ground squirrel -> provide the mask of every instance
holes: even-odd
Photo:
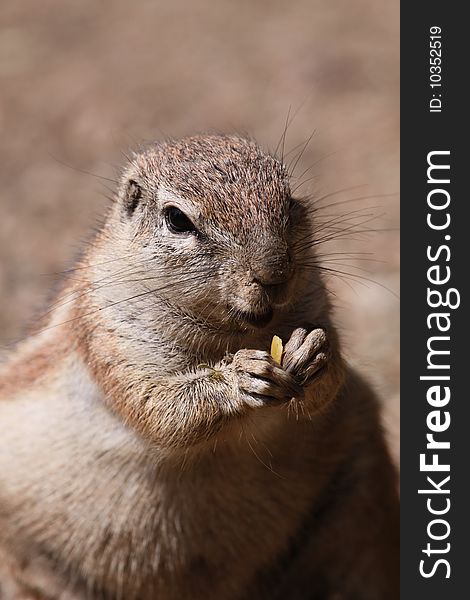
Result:
[[[395,600],[398,596],[398,506],[395,473],[388,456],[378,417],[378,402],[366,383],[342,359],[325,286],[316,267],[315,218],[307,203],[292,198],[288,169],[275,157],[262,151],[254,141],[235,136],[201,135],[153,145],[134,155],[125,170],[107,219],[58,297],[48,321],[14,352],[0,374],[0,596],[3,600],[22,599],[209,600],[290,599]],[[270,356],[269,348],[274,333],[285,342],[281,365]]]

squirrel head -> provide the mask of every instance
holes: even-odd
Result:
[[[298,296],[302,284],[301,253],[302,241],[310,232],[308,212],[301,202],[292,198],[287,167],[275,157],[262,151],[254,141],[237,136],[201,135],[153,145],[141,153],[135,155],[123,174],[113,219],[107,224],[110,236],[113,226],[118,227],[120,240],[124,237],[137,268],[144,272],[149,293],[193,318],[230,331],[263,328],[280,312],[286,309]]]

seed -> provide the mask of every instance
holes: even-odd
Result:
[[[270,352],[273,359],[279,364],[281,364],[281,361],[283,349],[283,344],[281,338],[276,335],[274,335],[272,339],[271,347],[271,351]]]

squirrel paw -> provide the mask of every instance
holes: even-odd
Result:
[[[281,403],[303,395],[303,390],[294,376],[288,372],[281,366],[277,364],[268,352],[260,350],[242,349],[235,353],[231,364],[237,376],[239,388],[243,394],[247,403],[253,406]]]
[[[312,381],[318,377],[327,365],[329,356],[329,346],[326,331],[322,328],[316,328],[310,331],[302,327],[294,330],[285,346],[283,356],[282,365],[286,372],[295,377],[296,381],[303,386],[309,385]]]

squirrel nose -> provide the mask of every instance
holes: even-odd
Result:
[[[251,274],[254,281],[264,286],[280,285],[287,282],[292,277],[292,263],[289,255],[285,253],[285,255],[273,257],[265,257],[258,260],[254,257],[251,267]]]

